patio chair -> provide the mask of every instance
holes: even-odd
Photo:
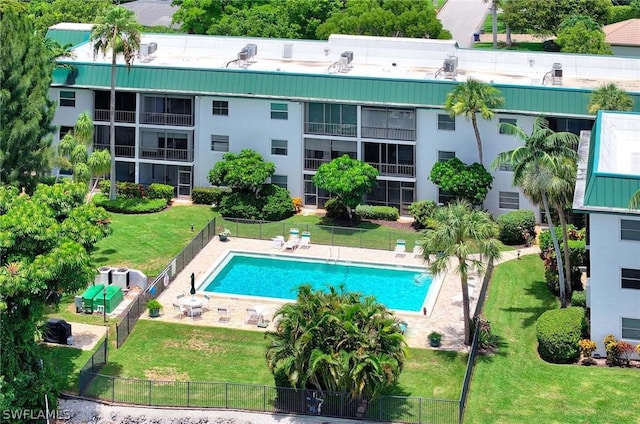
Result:
[[[277,236],[272,239],[272,248],[278,249],[282,248],[282,247],[285,242],[285,240],[283,236]]]
[[[245,322],[248,324],[253,325],[257,325],[261,318],[261,314],[254,308],[246,308],[247,314],[247,318]]]
[[[176,298],[178,301],[179,304],[180,302],[180,300],[185,297],[185,294],[180,294],[176,296]]]
[[[185,310],[183,307],[176,303],[173,303],[173,309],[176,314],[174,317],[174,318],[178,319],[182,319],[185,315]]]
[[[422,257],[424,254],[423,245],[416,242],[414,245],[413,250],[412,252],[415,258]]]
[[[309,248],[311,244],[311,236],[310,232],[306,231],[304,233],[303,231],[301,238],[299,242],[299,246]]]
[[[219,321],[222,322],[229,322],[230,320],[229,309],[225,307],[218,307],[217,309],[219,317]]]
[[[290,237],[288,241],[282,246],[283,250],[294,250],[300,245],[300,241],[298,237]]]
[[[394,250],[396,256],[402,256],[404,257],[406,253],[406,241],[402,239],[398,239]]]
[[[202,309],[208,311],[209,309],[209,302],[211,298],[209,295],[204,295],[203,298]]]
[[[203,309],[202,307],[193,306],[188,308],[188,312],[192,319],[193,320],[197,319],[195,318],[197,317],[201,318],[202,317]]]

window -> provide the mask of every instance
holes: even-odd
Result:
[[[499,166],[499,170],[502,171],[512,172],[513,170],[513,165],[510,163],[504,163]]]
[[[632,269],[622,268],[621,273],[621,281],[623,289],[640,289],[640,270],[636,269]]]
[[[224,152],[229,152],[229,136],[221,135],[211,135],[211,151]]]
[[[438,203],[443,205],[447,204],[451,202],[455,199],[455,196],[439,188],[438,191]]]
[[[501,124],[505,123],[510,124],[516,126],[517,124],[517,119],[504,118],[500,118],[499,120],[498,131],[500,134],[504,134],[507,132],[505,132],[503,127]]]
[[[286,156],[288,153],[288,144],[287,140],[271,140],[271,154],[274,155],[282,155]]]
[[[272,175],[271,178],[271,183],[280,187],[287,189],[287,176],[285,175]]]
[[[640,241],[640,221],[621,219],[621,240],[629,240]]]
[[[324,103],[307,103],[305,106],[305,132],[313,134],[335,135],[355,137],[357,134],[357,107],[354,105],[348,105]]]
[[[439,130],[444,130],[455,131],[455,117],[452,117],[446,114],[438,114],[437,117],[437,125]]]
[[[640,340],[640,319],[626,318],[622,317],[622,339],[629,339]]]
[[[438,162],[445,162],[456,157],[456,153],[455,152],[447,151],[438,151]]]
[[[278,119],[287,120],[288,118],[288,105],[283,103],[271,103],[271,119]]]
[[[67,107],[75,107],[76,105],[76,93],[73,91],[60,91],[60,98],[59,102],[60,106]]]
[[[212,114],[215,115],[228,116],[229,112],[229,106],[227,101],[218,101],[214,100],[212,103]]]
[[[59,132],[59,140],[62,140],[66,134],[67,134],[72,131],[73,131],[74,127],[72,126],[61,126]]]
[[[504,209],[519,209],[519,192],[507,192],[499,191],[499,208]]]

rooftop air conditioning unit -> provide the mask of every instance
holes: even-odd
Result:
[[[453,74],[456,73],[457,69],[458,63],[457,57],[449,57],[444,60],[443,67],[443,69],[445,73]]]
[[[342,53],[341,54],[341,58],[345,56],[346,60],[347,65],[350,65],[353,60],[353,52],[351,51],[346,51]]]
[[[156,52],[157,50],[157,43],[155,42],[150,42],[152,43],[148,43],[140,44],[140,46],[139,51],[141,56],[148,56]]]
[[[560,63],[553,63],[552,67],[553,75],[556,78],[562,78],[563,76],[562,64]]]
[[[249,58],[247,49],[245,48],[243,48],[238,54],[238,60],[245,61]]]
[[[248,59],[250,59],[257,55],[257,45],[255,44],[247,44],[243,50],[246,49],[248,53]]]

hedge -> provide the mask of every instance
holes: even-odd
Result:
[[[358,205],[356,208],[355,212],[359,219],[365,219],[382,220],[389,221],[397,221],[399,218],[399,213],[398,209],[394,207],[384,206]]]
[[[226,193],[230,193],[231,189],[226,188],[212,187],[207,188],[193,188],[191,196],[193,204],[202,204],[209,205],[218,204],[222,195]]]
[[[572,292],[571,305],[577,307],[581,307],[586,308],[586,291],[582,290],[583,291],[574,291]]]
[[[576,361],[579,357],[579,347],[578,343],[585,333],[586,327],[585,313],[583,308],[579,307],[569,307],[571,308],[549,310],[543,313],[537,320],[536,325],[536,329],[538,344],[538,351],[541,357],[546,361],[554,363],[571,363]]]
[[[99,194],[95,194],[92,199],[93,203],[104,208],[106,210],[111,212],[129,214],[137,214],[158,212],[166,208],[167,204],[165,199],[132,198],[117,198],[114,200],[110,200],[105,195]]]
[[[413,227],[417,229],[429,228],[429,222],[432,218],[437,206],[436,202],[432,200],[425,200],[414,202],[408,206],[408,210],[414,219]]]
[[[504,244],[511,245],[528,243],[531,239],[535,237],[535,231],[536,221],[534,212],[531,210],[514,210],[500,216],[497,221],[500,231],[499,238]]]
[[[146,197],[150,199],[164,199],[168,203],[174,196],[174,187],[170,185],[156,183],[152,183],[148,188],[146,193]]]

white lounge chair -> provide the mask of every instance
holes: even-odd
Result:
[[[424,254],[424,250],[422,244],[420,244],[416,243],[413,248],[413,253],[414,257],[422,257]]]
[[[176,303],[173,303],[173,309],[176,314],[173,318],[182,319],[185,315],[186,310],[183,307]]]
[[[217,309],[219,317],[219,321],[222,322],[228,322],[230,321],[230,317],[228,308],[224,307],[218,307]]]
[[[282,248],[282,247],[285,242],[285,240],[283,236],[277,236],[272,239],[272,248],[278,249]]]
[[[190,317],[191,317],[193,321],[197,317],[201,317],[203,312],[203,308],[200,306],[192,306],[187,308],[187,312]]]
[[[203,296],[202,307],[203,311],[206,310],[208,311],[209,309],[209,303],[210,299],[211,299],[209,295],[205,295]]]
[[[283,246],[283,250],[294,250],[298,247],[300,243],[300,239],[297,237],[290,237],[287,241]]]
[[[261,319],[261,313],[255,308],[246,308],[247,314],[247,318],[245,322],[248,324],[253,325],[257,325]]]
[[[310,232],[306,231],[304,233],[303,231],[301,238],[299,242],[299,246],[301,247],[305,247],[309,248],[311,244],[311,236]]]
[[[406,241],[402,239],[398,239],[394,250],[396,256],[405,256],[406,252]]]

